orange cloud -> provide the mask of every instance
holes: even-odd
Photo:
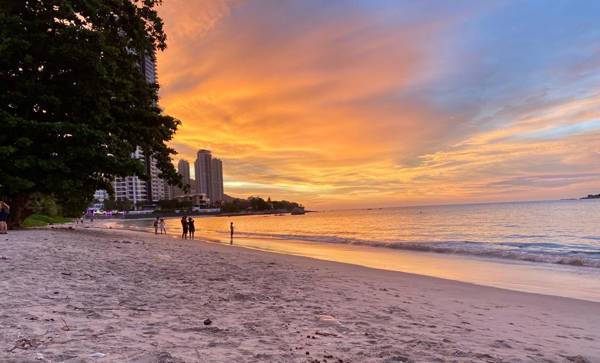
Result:
[[[173,143],[182,158],[193,160],[196,149],[207,148],[223,159],[227,194],[243,196],[251,194],[298,200],[314,208],[517,199],[549,198],[576,195],[599,179],[600,168],[592,168],[589,163],[598,161],[600,135],[595,129],[553,138],[543,138],[549,132],[570,132],[565,126],[600,119],[598,98],[590,96],[576,100],[559,98],[550,103],[519,106],[504,104],[491,119],[503,119],[502,123],[474,124],[482,115],[476,107],[457,109],[436,101],[436,79],[469,65],[438,53],[456,39],[445,35],[466,17],[464,13],[451,17],[433,17],[420,21],[382,22],[374,15],[351,9],[319,15],[301,13],[298,3],[211,0],[207,1],[168,1],[161,11],[169,38],[169,49],[158,56],[162,108],[184,122]]]

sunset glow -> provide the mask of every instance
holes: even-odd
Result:
[[[158,55],[161,107],[183,123],[172,144],[182,158],[193,160],[198,149],[210,149],[223,160],[226,193],[233,196],[259,195],[302,202],[310,209],[567,198],[600,192],[600,31],[599,2],[512,2],[472,1],[442,2],[376,1],[166,0],[160,11],[168,36],[168,50]]]

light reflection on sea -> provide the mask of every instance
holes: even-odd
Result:
[[[228,227],[231,220],[236,226],[236,245],[384,269],[402,271],[512,289],[600,301],[600,200],[568,201],[415,207],[321,212],[298,216],[284,215],[225,217],[196,217],[196,238],[205,238],[224,243],[229,243]],[[152,220],[127,220],[114,225],[147,230],[152,230]],[[167,230],[172,234],[180,234],[179,218],[167,218]]]

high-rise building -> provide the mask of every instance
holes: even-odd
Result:
[[[113,183],[114,195],[116,200],[130,200],[136,205],[147,200],[148,200],[148,191],[146,182],[141,179],[137,176],[129,176],[127,177],[117,177]],[[140,148],[136,148],[136,152],[132,153],[132,157],[141,161],[144,161],[144,156]]]
[[[182,181],[184,185],[190,185],[190,179],[191,181],[190,174],[190,165],[188,161],[186,160],[181,159],[178,163],[178,172],[182,177]]]
[[[152,201],[155,202],[161,200],[168,199],[165,191],[167,184],[164,179],[159,177],[160,171],[157,166],[156,160],[151,157],[146,159],[148,171],[150,178],[148,182],[149,188],[148,186],[149,193],[147,193],[148,197],[148,201]]]
[[[216,157],[211,160],[211,195],[209,196],[210,200],[214,203],[219,203],[223,201],[224,192],[223,189],[223,180],[222,161]]]
[[[201,194],[206,194],[210,199],[211,179],[211,160],[212,158],[210,150],[199,150],[197,154],[197,158],[194,164],[195,169],[196,189],[196,193]]]
[[[99,202],[100,203],[104,202],[105,199],[106,201],[109,197],[108,194],[106,190],[96,190],[94,194],[94,200]]]
[[[195,194],[196,192],[196,180],[192,178],[190,178],[190,194]]]
[[[149,181],[143,181],[137,176],[120,177],[115,179],[113,186],[115,193],[115,199],[120,200],[130,200],[136,205],[146,202],[154,202],[168,198],[168,188],[167,184],[163,179],[159,177],[160,172],[157,166],[156,160],[150,156],[145,156],[138,147],[131,157],[138,159],[145,164],[147,174],[150,176]],[[152,84],[156,82],[157,78],[156,65],[155,57],[150,55],[143,55],[140,60],[140,68],[145,77],[147,82]]]
[[[143,73],[148,83],[152,84],[157,82],[157,67],[155,59],[155,56],[145,54],[140,61],[140,66]]]
[[[187,160],[181,159],[178,163],[177,168],[178,174],[181,175],[182,183],[185,185],[189,185],[190,187],[187,194],[193,194],[193,190],[192,180],[194,180],[190,178],[190,165]],[[166,185],[166,194],[165,199],[173,199],[185,195],[184,190],[178,186],[175,185],[171,186]]]
[[[210,150],[199,150],[197,154],[197,158],[194,165],[195,169],[196,186],[195,193],[200,194],[205,194],[208,198],[211,204],[222,202],[224,194],[223,187],[223,179],[222,160],[212,157]]]

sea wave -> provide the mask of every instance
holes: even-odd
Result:
[[[565,244],[554,242],[539,243],[517,242],[511,242],[493,243],[477,241],[410,242],[404,241],[383,242],[338,236],[322,235],[285,234],[267,233],[255,233],[246,232],[237,234],[241,237],[254,238],[265,238],[281,240],[296,240],[309,242],[346,244],[394,249],[437,253],[456,254],[534,262],[600,268],[600,248],[583,244]]]

